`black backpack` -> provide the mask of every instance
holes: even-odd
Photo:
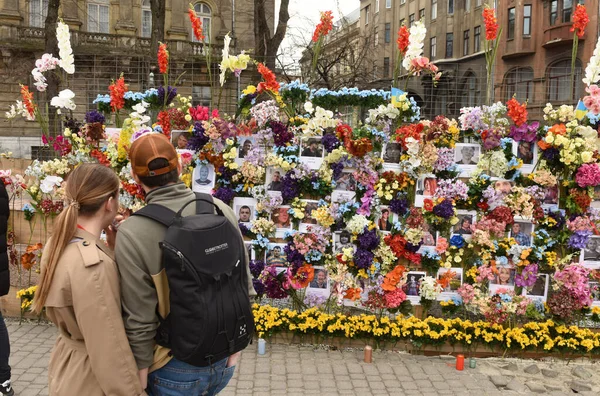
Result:
[[[230,222],[209,195],[196,193],[196,199],[187,203],[176,213],[161,205],[151,204],[133,214],[155,220],[167,227],[164,240],[160,242],[163,266],[166,272],[170,290],[170,313],[159,326],[156,340],[158,344],[170,348],[173,356],[177,359],[192,365],[202,367],[209,366],[245,348],[251,342],[254,331],[254,321],[248,293],[244,243],[236,226]],[[183,209],[196,202],[196,215],[182,217]]]

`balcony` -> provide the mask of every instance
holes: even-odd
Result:
[[[556,25],[547,27],[544,29],[543,42],[542,46],[545,48],[553,48],[559,46],[571,46],[573,42],[573,37],[574,33],[570,31],[572,24],[570,23],[564,23]],[[587,32],[583,37],[579,38],[579,41],[584,41],[587,36]]]
[[[502,59],[508,59],[526,56],[530,55],[535,53],[535,38],[530,36],[525,37],[517,37],[513,39],[505,41],[504,46],[504,51],[502,55]]]

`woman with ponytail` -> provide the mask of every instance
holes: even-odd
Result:
[[[33,303],[33,310],[39,314],[45,307],[47,316],[58,328],[58,337],[52,352],[49,365],[49,395],[84,395],[88,396],[115,395],[131,396],[145,394],[138,379],[138,371],[125,332],[122,320],[118,271],[113,256],[113,251],[116,229],[111,225],[116,218],[118,207],[119,180],[111,169],[95,164],[82,164],[70,173],[65,188],[66,199],[65,208],[55,221],[53,233],[46,245],[42,256],[40,280]],[[107,235],[108,247],[99,239],[103,229]]]

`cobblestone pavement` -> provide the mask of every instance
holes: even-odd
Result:
[[[244,352],[234,378],[221,396],[244,395],[341,395],[511,395],[524,395],[543,394],[560,395],[575,394],[572,389],[577,388],[580,395],[600,395],[600,365],[584,361],[571,363],[551,361],[536,362],[513,359],[477,359],[477,369],[469,369],[467,361],[463,372],[454,369],[454,359],[449,357],[424,357],[395,352],[373,352],[373,364],[363,363],[363,351],[343,350],[331,350],[310,346],[267,345],[267,355],[258,356],[255,343]],[[11,339],[11,364],[13,368],[13,386],[18,396],[47,395],[47,365],[56,334],[55,328],[49,324],[25,323],[19,325],[18,321],[8,320],[7,324]]]

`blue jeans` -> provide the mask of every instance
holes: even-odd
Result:
[[[199,367],[193,366],[173,358],[169,363],[160,369],[149,374],[147,393],[152,396],[212,396],[217,394],[225,388],[233,376],[235,368],[235,366],[226,368],[227,358],[224,359],[214,364],[210,367]]]
[[[6,325],[3,319],[2,315],[0,310],[0,385],[6,381],[11,379],[11,369],[9,365],[10,345],[9,340],[9,336]]]

